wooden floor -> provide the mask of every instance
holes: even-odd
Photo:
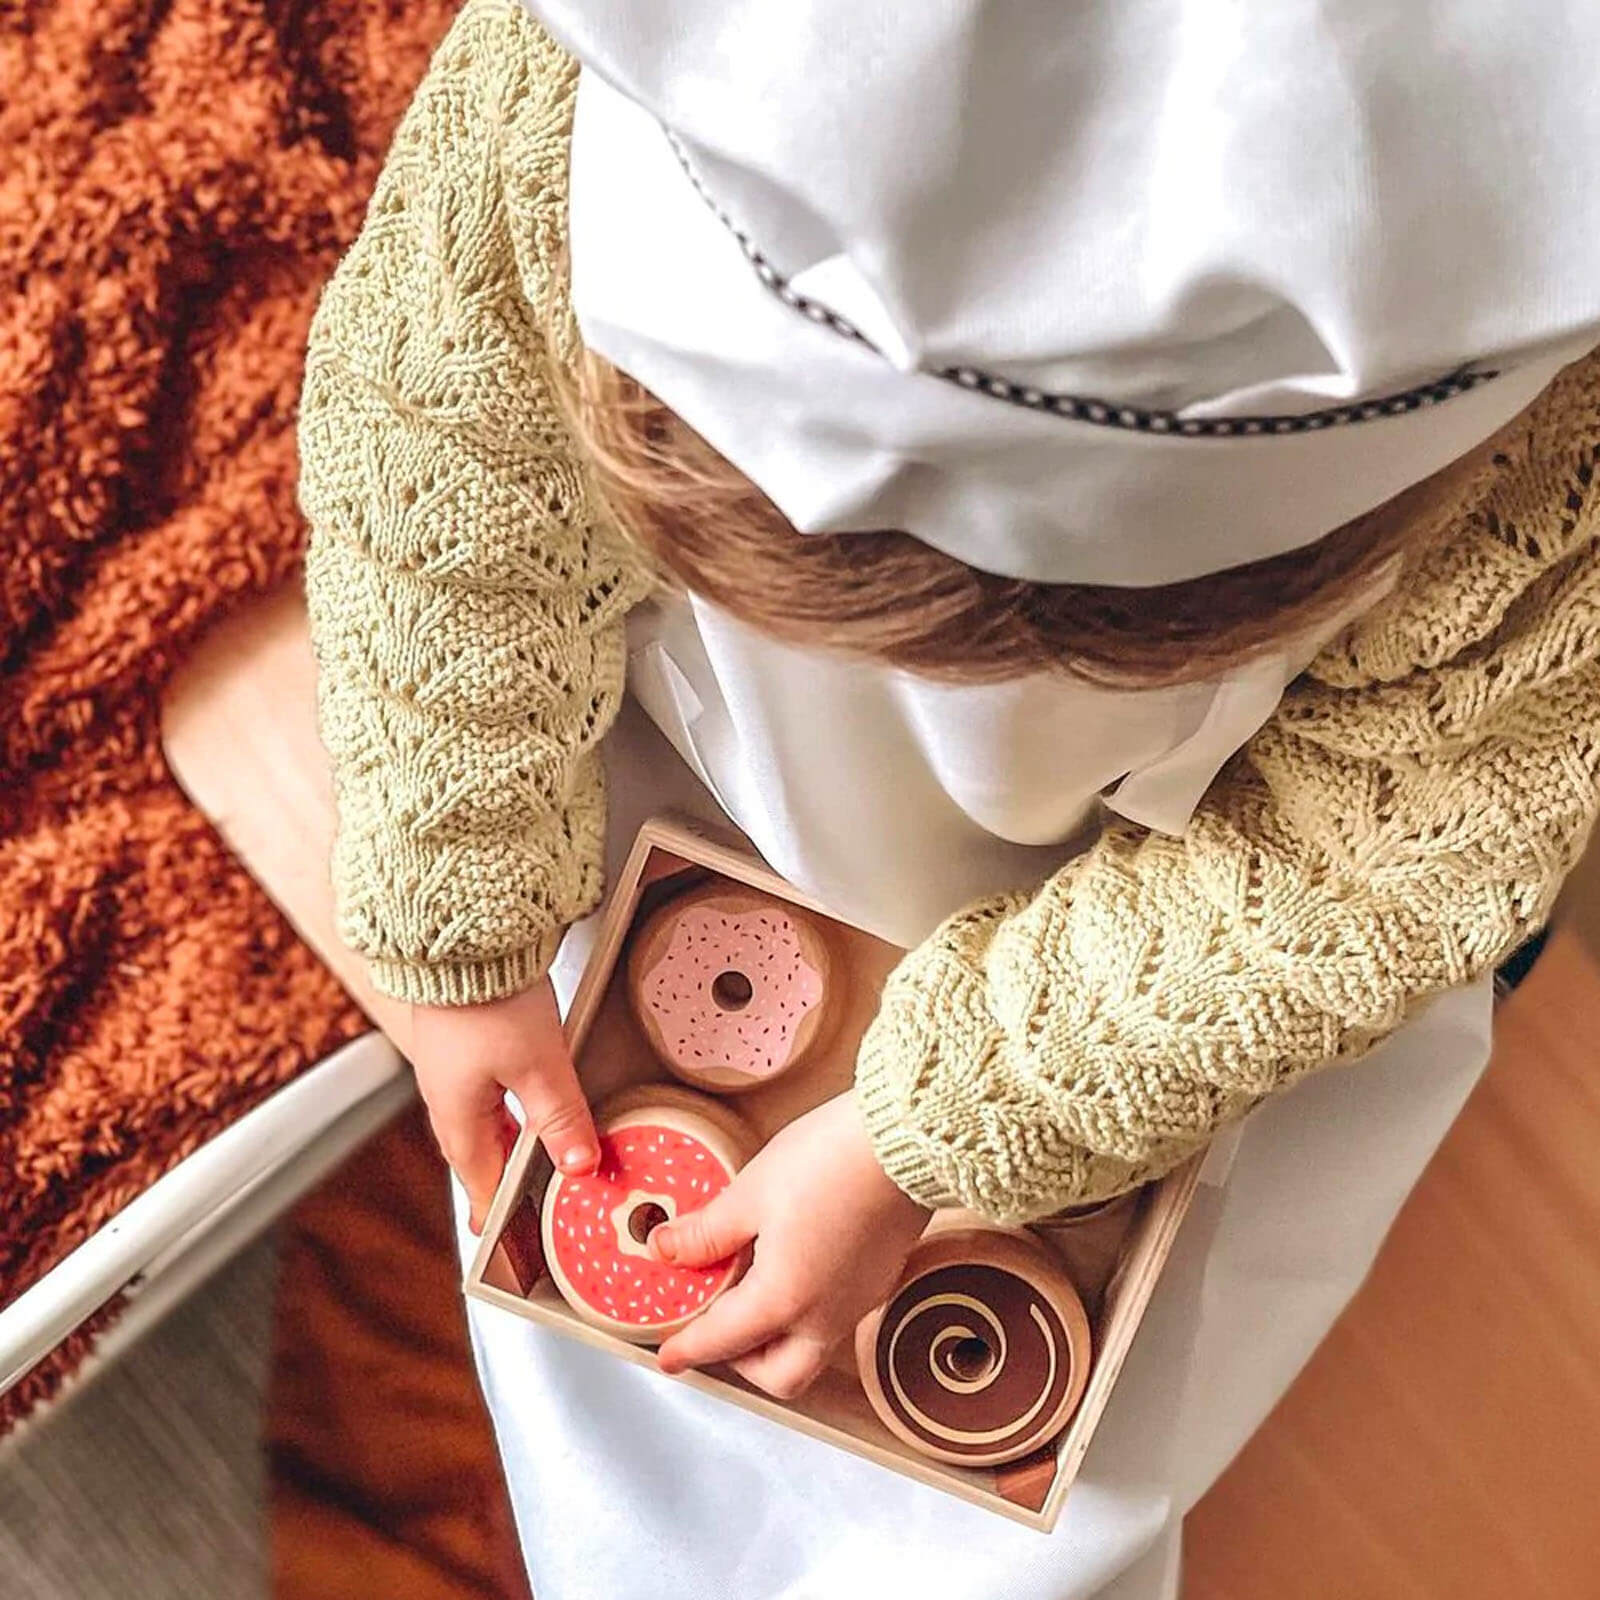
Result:
[[[1367,1285],[1267,1424],[1190,1518],[1186,1547],[1188,1600],[1581,1600],[1600,1596],[1600,1016],[1600,969],[1573,932],[1561,932],[1499,1016],[1495,1062],[1404,1211]],[[388,1133],[300,1211],[285,1260],[274,1403],[276,1600],[501,1600],[523,1596],[488,1427],[471,1380],[443,1206],[442,1177],[416,1118]]]
[[[1600,1036],[1600,968],[1573,932],[1558,933],[1525,983],[1499,1011],[1494,1062],[1402,1213],[1365,1287],[1271,1418],[1188,1520],[1186,1600],[1585,1600],[1600,1595]]]
[[[295,1211],[281,1231],[281,1270],[268,1407],[271,1545],[274,1600],[529,1600],[489,1424],[472,1372],[449,1216],[446,1174],[416,1107],[369,1144]]]

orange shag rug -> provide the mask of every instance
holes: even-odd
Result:
[[[192,641],[227,609],[293,576],[300,555],[293,422],[305,333],[318,290],[355,230],[392,130],[454,8],[444,0],[20,0],[0,20],[0,559],[0,1304],[28,1286],[164,1171],[297,1072],[361,1029],[361,1016],[183,798],[163,766],[156,727],[159,690]],[[84,1352],[86,1329],[0,1404],[1,1425],[50,1394]]]

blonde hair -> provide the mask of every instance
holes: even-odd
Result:
[[[1203,680],[1338,612],[1393,557],[1438,523],[1428,510],[1447,501],[1471,456],[1300,550],[1154,589],[1027,582],[978,571],[900,531],[800,535],[759,489],[648,391],[592,352],[581,351],[567,380],[566,407],[603,506],[623,533],[651,556],[665,577],[780,640],[844,650],[926,675],[970,681],[1002,679],[1048,669],[1111,686],[1148,687]]]

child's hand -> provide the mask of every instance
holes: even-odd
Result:
[[[530,1126],[536,1129],[552,1160],[565,1172],[590,1172],[598,1162],[598,1142],[590,1110],[579,1086],[551,984],[546,980],[522,993],[489,1003],[455,1007],[413,1006],[409,1056],[441,1150],[469,1194],[471,1230],[479,1232],[518,1129],[504,1101],[507,1089],[515,1094]]]
[[[665,1259],[704,1266],[726,1258],[754,1239],[754,1262],[743,1280],[659,1349],[660,1365],[668,1373],[728,1360],[746,1380],[782,1400],[796,1397],[818,1376],[832,1347],[892,1291],[910,1247],[922,1232],[929,1213],[897,1188],[877,1164],[852,1095],[840,1095],[781,1130],[721,1194],[704,1207],[652,1232],[650,1246]]]

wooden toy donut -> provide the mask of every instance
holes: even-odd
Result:
[[[700,1208],[727,1185],[753,1148],[754,1138],[734,1114],[699,1095],[671,1087],[655,1086],[618,1097],[596,1111],[602,1158],[595,1174],[551,1176],[540,1215],[544,1263],[555,1286],[574,1310],[593,1326],[634,1343],[654,1343],[665,1339],[709,1306],[740,1275],[744,1262],[739,1257],[710,1268],[687,1268],[659,1261],[647,1250],[648,1234],[660,1223]]]
[[[1089,1324],[1082,1303],[1059,1261],[1038,1241],[1018,1233],[973,1228],[947,1230],[922,1239],[910,1254],[899,1287],[884,1306],[863,1320],[856,1334],[856,1358],[864,1391],[877,1416],[895,1436],[925,1456],[968,1467],[993,1466],[1023,1457],[1060,1433],[1078,1405],[1088,1378],[1091,1349]]]
[[[715,883],[677,896],[656,911],[636,934],[629,961],[629,991],[634,1013],[648,1044],[668,1070],[687,1083],[724,1094],[765,1084],[803,1060],[819,1035],[828,1009],[829,961],[826,941],[815,919],[789,904],[748,890]]]

